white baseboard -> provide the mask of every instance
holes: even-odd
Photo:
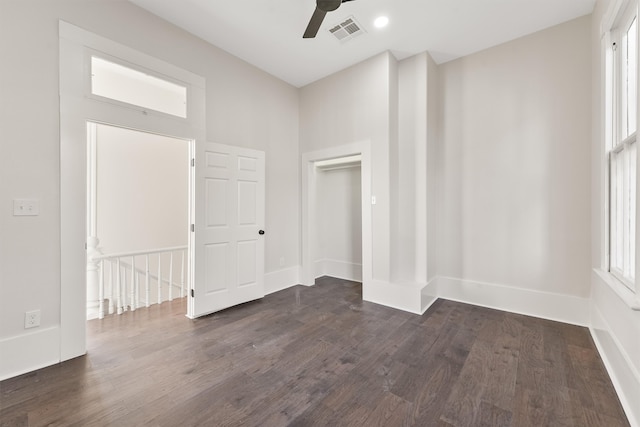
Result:
[[[324,259],[315,261],[315,277],[328,276],[346,280],[362,282],[362,266],[361,264],[329,259]]]
[[[393,283],[375,280],[373,280],[369,283],[363,284],[363,300],[416,314],[422,314],[421,294],[422,286],[415,283]]]
[[[609,332],[610,328],[608,324],[595,305],[592,309],[593,322],[595,326],[590,327],[590,332],[620,400],[631,426],[640,427],[640,406],[636,403],[640,402],[640,376],[636,370],[632,368],[630,361],[629,356],[624,353],[623,347],[616,342],[615,336]]]
[[[640,401],[640,373],[634,368],[632,360],[628,353],[626,353],[623,346],[612,332],[612,327],[594,303],[591,308],[591,326],[589,330],[604,364],[626,414],[630,424],[636,427],[640,427],[640,406],[636,403]]]
[[[314,279],[317,278],[321,277],[325,275],[324,260],[325,259],[321,260],[317,260],[314,262],[313,269],[313,275]]]
[[[59,326],[38,330],[14,337],[0,340],[0,381],[52,365],[60,362],[60,333]]]
[[[264,281],[265,295],[267,295],[296,285],[300,283],[300,266],[296,266],[276,271],[267,273],[264,276]]]
[[[534,290],[446,277],[437,277],[437,295],[441,298],[525,315],[582,326],[589,326],[589,298],[583,298],[574,296],[536,291]]]
[[[437,278],[433,278],[425,285],[424,285],[420,291],[421,311],[419,312],[423,315],[426,311],[438,298]]]

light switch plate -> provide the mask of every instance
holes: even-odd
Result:
[[[13,199],[13,216],[35,216],[39,215],[39,201],[34,199]]]

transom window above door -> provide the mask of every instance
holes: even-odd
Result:
[[[91,94],[97,96],[182,118],[187,118],[187,87],[179,84],[103,58],[98,56],[91,56],[91,75],[90,86]]]

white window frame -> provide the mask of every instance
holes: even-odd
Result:
[[[627,86],[623,83],[627,80],[626,69],[623,65],[622,38],[635,19],[638,29],[638,0],[620,1],[616,1],[609,17],[609,24],[603,20],[604,37],[603,41],[605,66],[604,74],[605,104],[604,143],[606,163],[605,204],[606,243],[605,254],[605,268],[616,280],[638,296],[640,292],[637,278],[638,258],[636,233],[637,215],[637,175],[632,181],[631,165],[634,160],[637,172],[638,76],[633,80],[631,90],[636,91],[636,104],[633,110],[636,129],[628,132]],[[620,189],[623,195],[622,212],[616,209],[615,196]],[[636,37],[635,44],[635,60],[638,64],[638,41]],[[635,203],[632,207],[627,196],[631,191]],[[622,230],[615,228],[622,224]],[[635,153],[635,159],[630,157]]]
[[[189,114],[189,99],[194,88],[188,83],[173,77],[122,59],[98,50],[89,48],[85,48],[85,60],[84,87],[86,97],[99,101],[140,112],[145,115],[151,114],[166,119],[176,120],[180,122],[185,122],[190,119]],[[93,72],[92,67],[92,58],[96,58],[116,64],[129,69],[186,89],[186,103],[184,116],[161,111],[148,106],[126,102],[113,98],[96,94],[93,92],[91,76]]]

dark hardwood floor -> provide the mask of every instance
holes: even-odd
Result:
[[[88,355],[0,383],[0,426],[476,426],[629,426],[587,329],[439,299],[422,317],[361,301],[361,284],[323,277],[314,288],[296,286],[253,302],[193,321],[185,318],[185,301],[180,300],[99,321],[88,321]]]

